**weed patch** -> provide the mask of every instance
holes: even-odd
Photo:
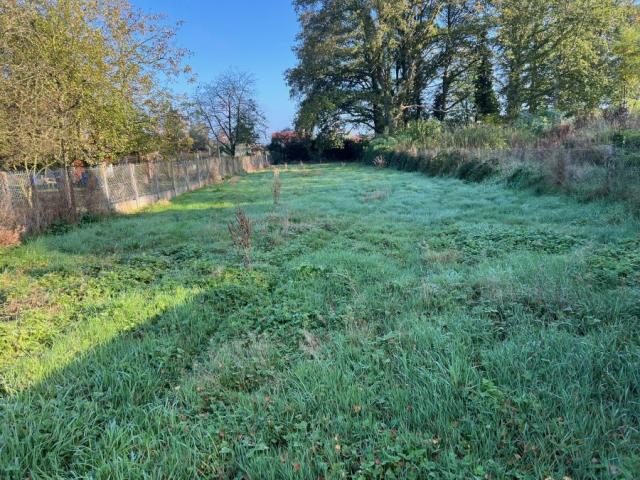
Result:
[[[565,253],[584,244],[584,240],[575,236],[548,231],[544,231],[529,227],[507,225],[485,225],[467,228],[454,225],[435,232],[426,242],[427,246],[437,251],[459,251],[462,262],[473,263],[485,258],[492,258],[516,251],[529,251],[539,253],[556,254]]]

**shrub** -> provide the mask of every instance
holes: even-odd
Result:
[[[341,140],[339,144],[326,147],[322,147],[319,143],[316,147],[319,156],[323,161],[340,162],[359,161],[363,156],[366,142],[359,138],[347,138]]]
[[[543,141],[546,146],[561,145],[568,141],[569,138],[573,131],[572,125],[568,124],[561,124],[551,128],[542,134]]]
[[[457,150],[450,151],[442,151],[436,154],[431,160],[429,170],[431,175],[453,175],[459,168],[462,163],[465,162],[465,153]]]
[[[287,163],[295,161],[302,161],[309,162],[312,158],[312,150],[311,140],[308,136],[302,135],[290,130],[285,130],[280,132],[276,132],[272,135],[272,139],[268,149],[270,151],[274,165],[275,164]]]
[[[624,130],[613,135],[613,143],[618,147],[633,150],[640,150],[640,131],[634,130]]]
[[[443,129],[442,123],[440,121],[433,119],[427,120],[419,120],[410,122],[398,135],[404,138],[402,139],[412,145],[428,148],[436,143],[440,137]]]
[[[18,215],[16,213],[15,208],[9,198],[9,193],[7,189],[6,191],[0,191],[0,246],[11,246],[19,244],[22,236],[25,232],[24,222],[19,221]]]
[[[379,155],[386,155],[394,151],[398,147],[399,143],[395,137],[391,136],[381,136],[375,138],[368,143],[364,150],[364,154],[363,158],[366,163],[372,163]]]
[[[434,120],[412,122],[398,132],[391,146],[395,148],[399,144],[409,147],[414,147],[431,150],[446,149],[502,149],[515,146],[532,145],[537,141],[538,135],[530,128],[523,126],[519,128],[493,123],[473,123],[465,125],[444,124]],[[375,148],[383,148],[389,146],[389,141],[377,143],[375,138],[373,142]]]
[[[383,155],[378,155],[373,161],[373,166],[379,168],[384,168],[387,166],[387,162]]]
[[[335,162],[361,161],[366,147],[366,142],[362,137],[346,138],[338,132],[326,132],[319,134],[314,140],[309,136],[289,130],[273,133],[271,143],[268,148],[271,153],[274,164],[283,164],[294,162],[326,161]]]
[[[552,110],[538,114],[532,114],[524,112],[519,115],[517,119],[513,122],[513,126],[517,129],[530,131],[536,135],[540,136],[553,127],[560,124],[564,118],[561,113]]]
[[[20,244],[24,229],[19,227],[9,227],[2,225],[0,228],[0,247],[14,246]]]
[[[494,168],[489,162],[483,161],[476,157],[474,157],[460,164],[456,173],[456,177],[468,181],[477,182],[481,182],[495,173]]]
[[[541,184],[545,181],[544,174],[538,169],[536,169],[529,165],[518,165],[506,176],[506,184],[511,187],[516,188],[532,188]]]

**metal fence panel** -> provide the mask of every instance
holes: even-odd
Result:
[[[143,206],[158,200],[171,198],[181,193],[198,188],[239,172],[248,172],[269,166],[268,157],[262,154],[251,157],[223,158],[203,157],[196,155],[183,155],[178,161],[161,161],[133,164],[103,165],[96,167],[70,167],[66,169],[49,169],[34,175],[22,172],[0,172],[0,227],[20,228],[24,231],[40,231],[57,221],[72,219],[83,213],[102,213],[112,211],[125,211]]]

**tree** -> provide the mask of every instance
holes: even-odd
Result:
[[[435,62],[438,70],[439,79],[433,103],[433,116],[442,122],[452,112],[463,104],[473,93],[472,83],[473,79],[473,70],[479,59],[476,48],[478,33],[485,28],[484,2],[475,0],[447,0],[442,2],[442,8],[438,20],[437,53]]]
[[[189,129],[189,136],[193,139],[192,150],[197,152],[198,151],[208,151],[210,148],[210,141],[208,132],[208,128],[206,124],[201,122],[196,123],[191,125]]]
[[[497,39],[499,47],[501,69],[505,84],[504,91],[508,118],[515,118],[524,108],[533,115],[544,109],[553,108],[572,114],[590,110],[598,106],[607,95],[612,75],[608,64],[612,37],[620,23],[626,0],[500,0],[497,4]]]
[[[169,103],[164,105],[159,128],[158,145],[159,152],[164,156],[169,157],[174,157],[183,152],[188,152],[191,148],[194,142],[189,133],[189,126],[185,115],[181,113],[178,109]]]
[[[297,129],[309,132],[314,130],[335,131],[347,123],[369,128],[377,133],[392,132],[401,123],[421,115],[424,110],[423,92],[433,73],[428,53],[435,38],[435,20],[441,8],[440,3],[432,0],[377,1],[373,0],[295,0],[295,4],[301,26],[295,51],[298,58],[298,65],[286,73],[292,96],[301,100],[296,125]]]
[[[615,87],[613,91],[612,101],[624,108],[640,108],[640,5],[630,5],[625,20],[616,37],[613,47],[614,58],[613,67],[615,74]]]
[[[346,125],[369,128],[378,134],[389,133],[413,120],[426,117],[429,113],[441,121],[452,117],[467,122],[475,112],[478,118],[499,113],[498,92],[509,119],[515,119],[523,110],[535,115],[549,109],[571,114],[585,113],[622,96],[637,83],[637,7],[632,0],[294,0],[301,28],[295,49],[299,63],[285,74],[293,97],[299,100],[296,129],[309,133],[342,131]],[[494,79],[503,86],[499,92],[494,91]]]
[[[0,63],[4,71],[0,78],[0,159],[5,167],[35,171],[53,165],[66,166],[79,161],[90,164],[114,159],[123,154],[151,147],[146,142],[151,136],[154,118],[150,113],[158,95],[158,75],[170,77],[182,71],[181,62],[186,52],[170,46],[176,30],[160,24],[160,17],[145,15],[136,10],[125,0],[25,0],[0,3]]]
[[[210,133],[225,153],[235,157],[238,144],[253,144],[257,142],[264,130],[265,118],[256,100],[255,81],[252,75],[243,72],[229,71],[220,76],[213,82],[199,86],[194,99],[197,114],[207,126]]]
[[[477,47],[479,60],[476,68],[474,80],[474,100],[476,112],[476,120],[481,120],[485,118],[498,115],[500,111],[500,107],[493,85],[493,73],[492,52],[488,44],[487,34],[483,32],[480,36]]]

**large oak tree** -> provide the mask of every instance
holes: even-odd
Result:
[[[390,132],[412,120],[432,116],[442,120],[454,117],[458,120],[471,120],[502,111],[512,120],[523,112],[535,114],[551,109],[571,114],[583,113],[623,98],[630,89],[636,92],[637,10],[632,0],[294,0],[301,28],[295,50],[299,63],[285,74],[293,97],[299,100],[296,128],[308,132],[338,129],[348,124],[380,133]]]

